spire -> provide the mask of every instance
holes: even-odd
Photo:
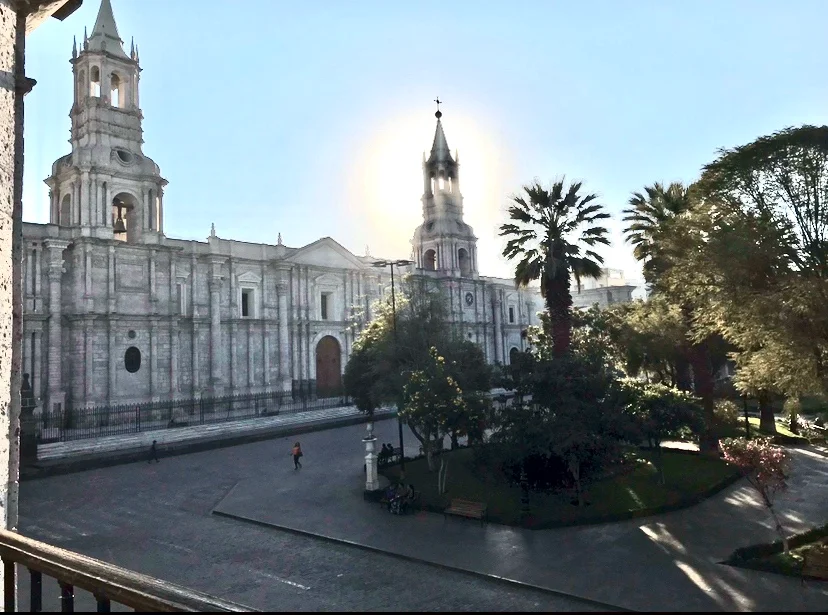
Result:
[[[277,236],[277,245],[281,246],[283,243],[281,233],[278,233]]]
[[[438,96],[434,101],[439,106],[434,116],[438,119],[433,144],[428,162],[429,164],[437,162],[453,162],[441,122],[442,112],[438,109],[441,102]]]
[[[211,223],[211,226],[210,237],[217,237],[214,223]]]
[[[73,36],[72,58],[72,59],[76,59],[77,55],[77,45],[76,38],[77,37]]]
[[[135,58],[135,50],[134,37],[131,37],[131,43],[130,58],[134,60]]]
[[[102,0],[92,34],[89,40],[89,49],[95,51],[105,51],[114,55],[126,58],[127,56],[122,47],[123,42],[120,38],[118,33],[110,0]]]
[[[84,30],[83,49],[83,50],[87,50],[88,46],[88,42],[87,29],[85,25]]]

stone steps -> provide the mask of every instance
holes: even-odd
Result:
[[[199,442],[236,438],[272,431],[280,431],[286,428],[330,423],[334,425],[340,421],[350,421],[364,415],[354,406],[345,406],[258,418],[174,428],[167,428],[158,430],[88,439],[42,444],[38,446],[38,462],[47,462],[78,457],[92,457],[117,452],[148,450],[154,439],[159,451],[192,442]],[[395,414],[392,409],[381,409],[375,413],[379,419]]]

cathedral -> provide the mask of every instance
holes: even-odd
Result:
[[[24,368],[40,407],[53,413],[63,408],[276,391],[297,391],[323,396],[340,392],[342,373],[361,325],[370,320],[372,303],[390,294],[392,270],[369,256],[357,256],[328,236],[303,247],[255,243],[220,238],[213,229],[204,242],[168,238],[164,226],[165,198],[166,183],[157,164],[143,153],[139,54],[135,46],[127,53],[118,32],[109,0],[102,1],[93,30],[72,53],[74,94],[71,112],[71,152],[54,162],[49,178],[49,224],[24,223]],[[535,289],[516,290],[512,280],[480,276],[474,230],[464,222],[459,165],[450,152],[438,110],[432,149],[423,160],[422,224],[414,231],[408,265],[394,267],[393,275],[418,274],[431,278],[445,290],[456,331],[481,346],[489,362],[509,363],[510,354],[525,347],[521,332],[536,321],[543,302]]]

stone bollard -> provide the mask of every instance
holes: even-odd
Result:
[[[378,467],[378,460],[375,448],[376,438],[373,433],[373,423],[369,422],[367,427],[368,433],[363,440],[366,450],[365,461],[366,473],[366,492],[375,492],[379,490]]]

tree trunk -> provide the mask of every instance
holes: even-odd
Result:
[[[700,452],[708,454],[717,454],[719,450],[717,438],[713,427],[715,423],[714,402],[714,382],[709,359],[709,351],[706,342],[691,345],[691,361],[695,394],[702,400],[703,413],[705,424],[704,430],[700,437]]]
[[[789,544],[787,536],[782,525],[781,521],[769,499],[763,494],[763,496],[765,503],[775,522],[775,528],[782,541],[785,556],[789,554]]]
[[[659,481],[661,485],[665,485],[664,466],[663,461],[662,450],[660,445],[660,441],[656,441],[656,453],[657,463],[658,467]]]
[[[675,362],[676,382],[677,388],[683,391],[690,392],[693,390],[690,369],[690,360],[689,362],[686,351],[686,350],[677,357]]]
[[[578,505],[581,508],[584,504],[580,478],[580,462],[573,457],[569,458],[568,466],[575,483]]]
[[[571,333],[572,327],[571,314],[572,298],[570,288],[570,276],[569,269],[558,272],[547,288],[547,296],[545,297],[552,327],[553,356],[557,358],[568,354],[571,344]]]
[[[758,401],[760,416],[760,430],[770,434],[777,434],[774,412],[770,400],[770,396],[768,392],[763,390],[758,393]]]

